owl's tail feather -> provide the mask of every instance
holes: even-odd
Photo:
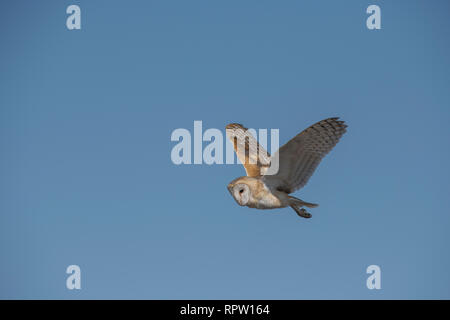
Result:
[[[292,196],[289,196],[290,203],[289,204],[290,206],[314,208],[318,206],[318,204],[317,204],[306,202],[300,199],[296,198]]]

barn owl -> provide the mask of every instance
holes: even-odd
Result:
[[[283,145],[272,158],[248,131],[248,129],[239,124],[233,123],[226,126],[227,135],[232,142],[238,158],[245,168],[247,176],[240,177],[229,183],[228,190],[235,200],[240,206],[246,206],[251,208],[266,209],[284,208],[290,206],[300,217],[311,218],[311,214],[301,207],[315,208],[318,204],[310,203],[289,195],[300,188],[304,187],[322,159],[337,143],[346,131],[347,125],[337,117],[322,120],[304,130],[284,145]],[[267,174],[272,159],[278,159],[279,168],[276,174]]]

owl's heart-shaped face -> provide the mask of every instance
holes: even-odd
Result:
[[[250,199],[251,193],[250,189],[248,185],[243,183],[237,183],[239,184],[230,185],[228,186],[228,190],[239,205],[243,206],[247,205]]]

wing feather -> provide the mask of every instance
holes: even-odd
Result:
[[[318,122],[303,131],[284,145],[277,151],[279,159],[279,169],[277,174],[272,176],[266,176],[265,178],[272,181],[272,185],[289,193],[293,192],[305,186],[324,156],[329,153],[346,131],[347,125],[338,118],[329,118]]]
[[[238,158],[243,165],[248,177],[257,177],[261,175],[261,171],[262,169],[270,166],[270,154],[261,146],[253,135],[249,131],[249,130],[240,124],[234,123],[226,125],[226,131],[227,135],[231,141]]]

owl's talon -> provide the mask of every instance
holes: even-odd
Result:
[[[299,216],[305,218],[310,218],[313,216],[303,208],[301,208],[298,213]]]

